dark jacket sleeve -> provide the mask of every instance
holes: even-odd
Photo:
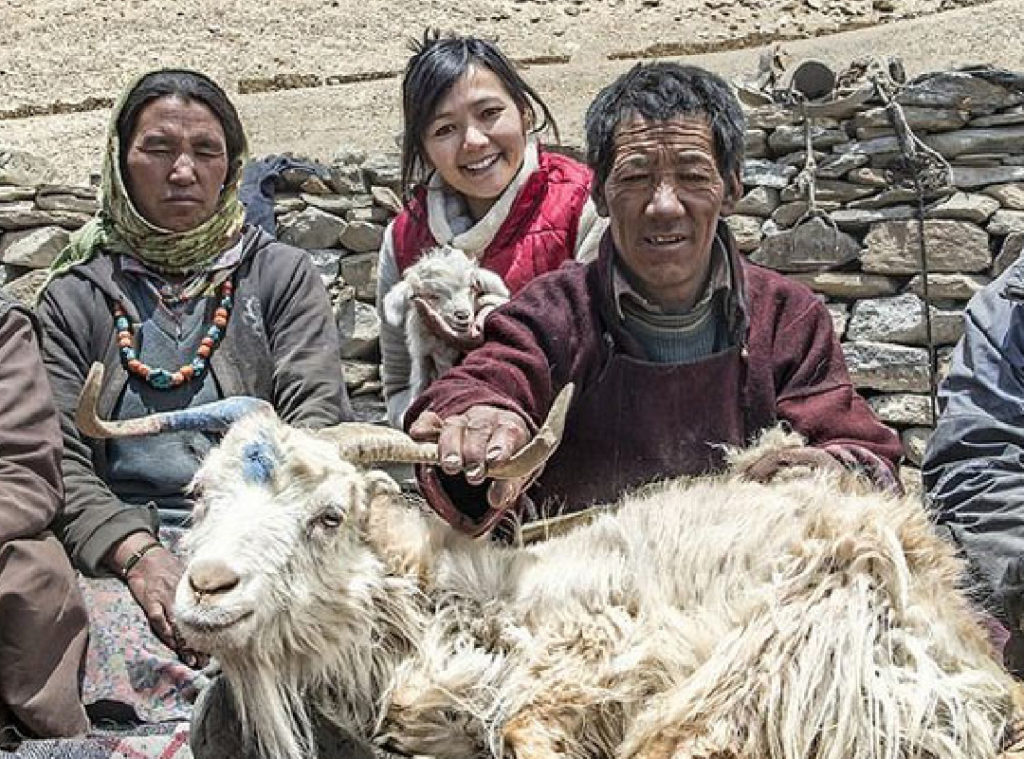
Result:
[[[1024,556],[1024,306],[1001,297],[999,280],[973,299],[965,314],[965,332],[954,352],[950,371],[940,391],[941,416],[926,451],[923,469],[925,487],[940,526],[964,552],[986,595],[996,590],[1011,559]]]
[[[264,315],[268,341],[273,362],[273,403],[282,419],[292,425],[319,428],[353,420],[353,416],[344,381],[337,327],[327,292],[306,253],[290,246],[274,243],[262,255],[271,257],[261,285],[268,293],[264,299]]]
[[[96,318],[93,312],[99,305],[89,283],[72,275],[67,275],[53,281],[44,293],[37,310],[44,333],[43,358],[59,413],[64,449],[62,463],[66,505],[54,528],[69,552],[74,564],[87,575],[96,576],[108,573],[101,562],[111,548],[129,534],[140,531],[156,532],[160,524],[156,508],[126,504],[115,496],[95,471],[91,447],[79,432],[74,422],[74,414],[85,377],[92,362],[99,359],[97,352],[89,349],[89,338]]]
[[[0,545],[13,540],[35,536],[47,528],[58,512],[62,494],[60,469],[61,434],[49,384],[43,368],[36,334],[29,314],[18,307],[8,307],[0,318]]]
[[[897,466],[902,454],[902,446],[896,434],[882,423],[852,386],[839,342],[834,333],[830,317],[824,305],[809,294],[795,302],[792,316],[783,318],[776,336],[774,366],[778,417],[788,422],[814,446],[826,450],[847,466],[864,471],[881,487],[898,489]]]

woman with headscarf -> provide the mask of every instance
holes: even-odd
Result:
[[[244,394],[269,400],[285,422],[306,427],[324,427],[352,418],[343,380],[338,336],[327,293],[306,254],[244,224],[237,188],[246,153],[246,140],[238,114],[222,89],[201,73],[162,69],[145,75],[129,88],[114,109],[104,156],[100,214],[73,237],[56,262],[37,309],[45,332],[44,358],[60,413],[64,441],[63,474],[67,506],[56,527],[75,565],[87,576],[115,576],[126,586],[159,639],[193,667],[201,658],[181,647],[174,630],[173,597],[183,566],[171,551],[172,532],[162,528],[186,523],[193,505],[187,488],[198,464],[217,440],[198,432],[169,433],[154,437],[104,441],[87,438],[78,431],[72,418],[85,377],[93,361],[103,362],[106,372],[98,410],[105,418],[126,419]]]

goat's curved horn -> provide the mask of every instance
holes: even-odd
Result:
[[[560,443],[564,432],[565,423],[575,386],[570,382],[557,395],[543,424],[531,441],[517,452],[505,462],[488,469],[488,476],[497,479],[513,479],[531,474],[551,457]]]
[[[316,435],[329,439],[337,445],[339,457],[357,464],[392,463],[421,464],[432,464],[438,462],[437,444],[415,441],[402,431],[389,427],[365,423],[349,422],[318,430]]]
[[[272,405],[265,400],[243,396],[230,398],[178,411],[165,412],[133,419],[106,422],[98,417],[97,407],[104,371],[103,365],[97,361],[90,369],[80,395],[75,415],[75,422],[81,432],[92,438],[106,438],[142,436],[175,431],[225,432],[232,423],[249,414],[261,411],[275,413]]]
[[[390,463],[439,464],[439,455],[436,443],[416,442],[403,432],[390,428],[364,424],[346,423],[320,430],[318,434],[336,441],[341,457],[358,464]],[[506,461],[489,469],[487,475],[495,479],[513,479],[530,475],[553,454],[560,442],[564,431],[565,420],[575,387],[570,383],[557,395],[544,423],[530,442]]]

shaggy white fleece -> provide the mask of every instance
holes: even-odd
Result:
[[[189,641],[219,657],[252,738],[265,756],[295,759],[312,754],[308,715],[313,708],[345,727],[404,752],[467,759],[479,757],[631,759],[713,758],[832,759],[991,759],[1014,711],[1014,684],[994,660],[984,634],[958,588],[963,567],[935,534],[920,504],[808,471],[768,486],[743,480],[744,461],[759,452],[733,453],[733,474],[658,483],[624,499],[616,510],[564,536],[525,548],[465,539],[402,497],[381,473],[359,471],[316,436],[259,416],[237,424],[197,475],[202,497],[190,543],[193,556],[178,593],[178,617]],[[255,447],[265,456],[266,481],[242,475]],[[802,443],[773,432],[757,450]]]

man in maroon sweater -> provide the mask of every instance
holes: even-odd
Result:
[[[744,130],[742,110],[726,83],[709,72],[668,62],[637,66],[601,92],[586,113],[588,161],[595,174],[593,194],[598,210],[611,220],[596,261],[587,265],[571,264],[533,281],[487,321],[485,343],[424,393],[406,414],[413,437],[439,442],[442,466],[419,469],[420,485],[431,504],[445,519],[473,534],[485,533],[517,499],[520,516],[570,511],[615,498],[625,490],[656,478],[713,471],[722,465],[722,444],[743,445],[766,428],[784,421],[808,440],[808,446],[769,456],[754,469],[766,481],[786,466],[849,467],[864,471],[882,487],[894,487],[900,444],[894,433],[879,422],[852,387],[827,310],[807,288],[741,258],[724,220],[743,191],[740,176]],[[570,382],[576,385],[562,444],[538,476],[519,481],[489,481],[487,467],[506,459],[529,440],[560,389]]]

